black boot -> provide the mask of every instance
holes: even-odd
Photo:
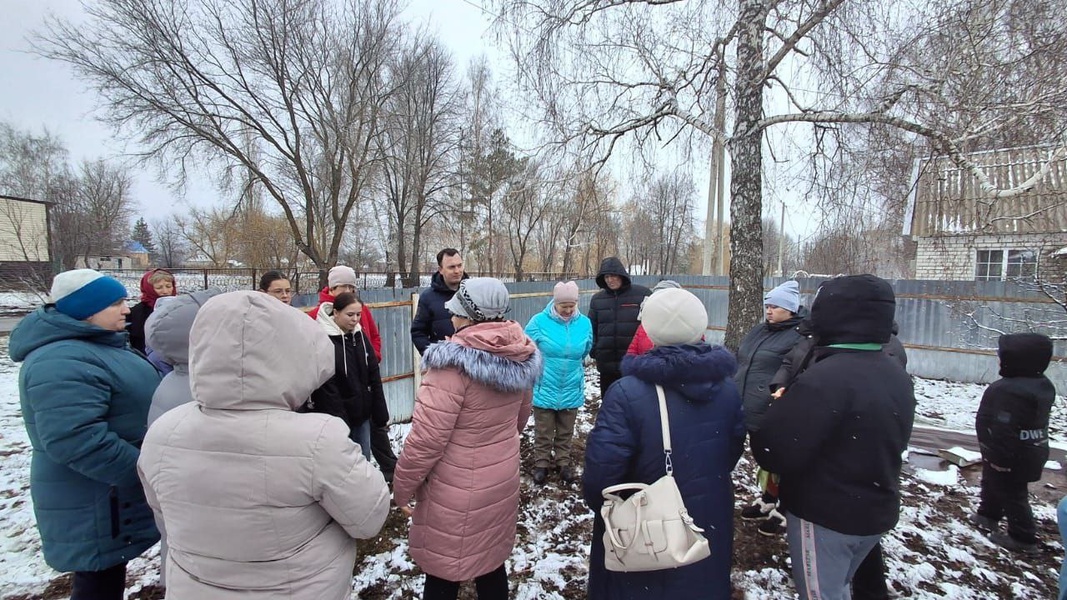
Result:
[[[547,476],[547,468],[541,467],[535,467],[532,472],[532,476],[534,483],[538,485],[542,485],[546,482]]]

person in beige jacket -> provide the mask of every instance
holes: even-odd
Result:
[[[168,599],[257,600],[295,599],[338,600],[350,598],[357,539],[371,538],[381,530],[389,508],[388,489],[381,474],[366,461],[342,420],[324,414],[294,412],[334,371],[334,347],[320,327],[300,312],[264,294],[249,291],[223,294],[206,302],[196,316],[190,335],[190,380],[194,401],[167,412],[150,427],[142,447],[138,467],[149,504],[165,524],[170,549],[165,567]]]

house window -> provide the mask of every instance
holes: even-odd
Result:
[[[1010,279],[1032,277],[1036,274],[1037,260],[1037,253],[1031,250],[1022,249],[1020,250],[977,250],[976,257],[975,279],[979,281],[997,281],[1005,279]]]

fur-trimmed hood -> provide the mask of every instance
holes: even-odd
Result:
[[[696,344],[656,347],[642,355],[625,357],[620,368],[624,376],[631,375],[649,383],[661,385],[666,388],[676,389],[686,396],[697,400],[710,397],[710,391],[727,379],[733,377],[737,370],[737,361],[733,354],[722,346],[700,343]]]
[[[493,389],[503,392],[514,392],[532,389],[543,370],[542,357],[534,342],[527,337],[520,326],[514,321],[480,323],[461,329],[448,341],[431,344],[422,359],[423,370],[456,368],[475,381]]]

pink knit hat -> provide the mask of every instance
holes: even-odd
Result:
[[[555,303],[574,302],[578,302],[579,298],[579,289],[577,283],[573,281],[567,282],[559,282],[554,286],[553,295]]]

